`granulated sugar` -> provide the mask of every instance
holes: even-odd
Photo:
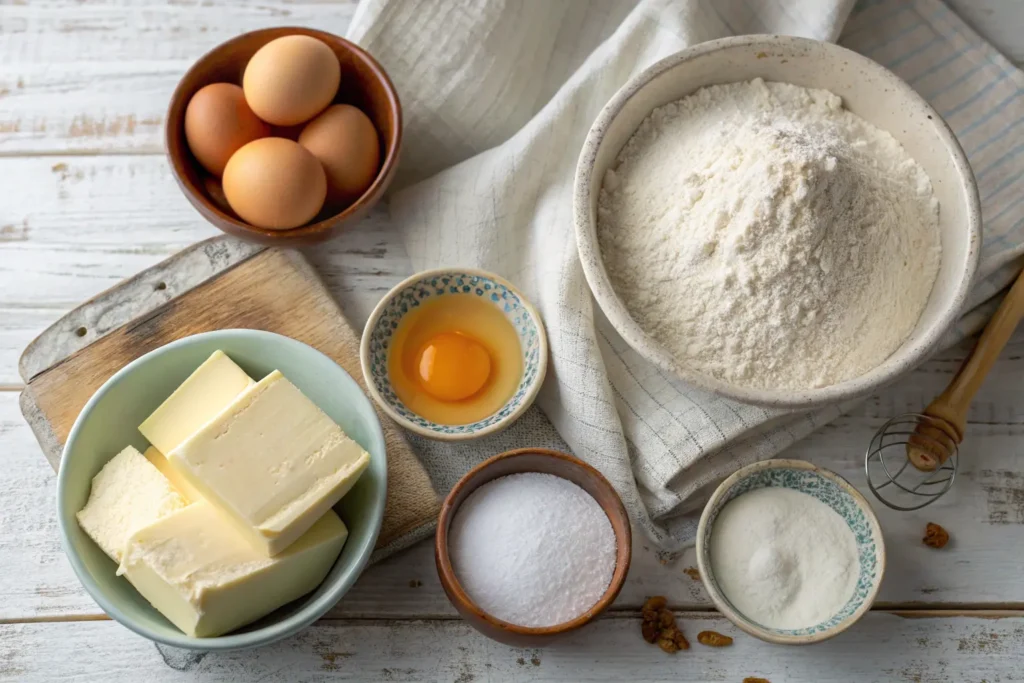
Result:
[[[453,519],[449,532],[449,551],[455,575],[471,599],[486,612],[505,621],[526,627],[546,627],[566,622],[582,614],[596,603],[609,585],[615,568],[616,540],[610,521],[595,499],[574,483],[551,474],[524,473],[506,476],[484,484],[466,498]]]

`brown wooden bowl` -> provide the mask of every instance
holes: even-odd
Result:
[[[631,529],[628,516],[619,496],[609,482],[593,467],[566,453],[542,448],[523,448],[496,455],[472,469],[454,486],[441,507],[435,538],[435,559],[441,583],[450,601],[462,617],[482,634],[499,642],[516,647],[540,647],[549,644],[559,636],[584,626],[610,605],[620,592],[628,572],[631,559]],[[498,619],[483,611],[466,593],[455,575],[448,553],[448,534],[451,522],[459,507],[469,494],[485,483],[503,476],[525,472],[537,472],[550,474],[570,480],[595,498],[610,520],[617,542],[616,565],[610,584],[600,599],[587,611],[573,620],[549,627],[524,627]]]
[[[355,44],[329,33],[301,27],[281,27],[254,31],[234,38],[220,45],[199,59],[185,74],[172,95],[167,116],[165,138],[167,153],[174,176],[187,199],[209,222],[225,232],[247,240],[270,245],[291,247],[319,242],[337,234],[344,226],[360,219],[380,200],[395,173],[402,137],[402,113],[399,98],[387,74],[374,58]],[[352,104],[366,113],[376,127],[381,145],[381,167],[375,180],[362,196],[342,210],[326,206],[310,224],[287,230],[273,230],[256,227],[240,219],[227,205],[220,190],[220,181],[205,172],[190,152],[184,135],[184,116],[188,102],[199,89],[209,84],[219,82],[241,83],[245,66],[258,49],[273,39],[292,34],[307,35],[321,40],[334,51],[341,65],[341,83],[334,102]],[[288,130],[274,128],[274,135],[291,137]]]

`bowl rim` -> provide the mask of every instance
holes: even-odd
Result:
[[[684,49],[661,60],[629,79],[604,106],[588,132],[579,157],[574,178],[573,205],[575,233],[584,274],[596,300],[614,328],[632,349],[656,366],[691,385],[739,402],[769,407],[808,409],[868,395],[917,365],[935,349],[957,317],[968,296],[980,260],[982,231],[980,199],[972,169],[958,140],[947,123],[929,103],[893,72],[871,59],[834,43],[799,37],[768,34],[755,34],[715,39]],[[893,94],[911,103],[934,124],[936,137],[950,156],[967,199],[967,266],[945,307],[936,318],[931,331],[905,353],[899,363],[882,371],[882,365],[902,350],[902,346],[871,370],[856,377],[823,388],[792,390],[774,390],[739,386],[692,369],[676,358],[635,321],[611,284],[600,249],[596,221],[590,219],[592,172],[607,129],[630,100],[659,76],[687,62],[711,53],[744,49],[776,49],[780,47],[829,50],[875,74],[890,84]]]
[[[215,651],[239,650],[266,645],[297,633],[311,624],[333,607],[354,584],[368,564],[381,530],[387,495],[386,444],[379,419],[370,404],[373,420],[371,426],[372,445],[385,459],[379,492],[373,502],[373,508],[378,511],[371,521],[371,533],[359,559],[352,565],[348,573],[324,594],[301,610],[276,623],[266,625],[257,630],[206,638],[192,637],[183,633],[170,636],[154,632],[130,618],[100,588],[75,551],[64,519],[66,492],[70,484],[64,463],[84,424],[86,417],[105,395],[139,367],[149,360],[181,346],[186,346],[211,338],[234,335],[278,338],[292,345],[298,345],[330,362],[359,390],[358,382],[330,357],[309,345],[281,334],[262,330],[239,328],[230,328],[199,333],[178,339],[150,351],[127,364],[104,382],[84,405],[75,420],[61,453],[61,464],[57,476],[56,512],[62,548],[81,584],[108,616],[135,633],[157,643],[192,650]]]
[[[884,536],[877,516],[866,498],[852,484],[839,474],[804,460],[779,458],[760,461],[744,466],[725,479],[715,490],[704,507],[698,524],[696,542],[697,563],[704,587],[716,608],[734,624],[743,631],[766,642],[777,644],[794,645],[812,644],[829,639],[845,631],[871,609],[883,581],[887,562]],[[735,609],[714,583],[706,579],[714,575],[708,557],[709,549],[705,547],[704,538],[714,505],[737,483],[758,472],[770,469],[783,469],[812,471],[836,484],[852,497],[867,519],[876,542],[876,557],[878,569],[875,580],[862,604],[845,619],[827,630],[817,633],[802,635],[779,634],[768,628],[757,625]]]
[[[305,26],[280,26],[258,29],[240,34],[215,46],[196,59],[178,81],[170,97],[165,117],[163,144],[172,172],[183,192],[201,203],[221,220],[268,243],[278,243],[320,235],[363,209],[371,199],[378,195],[383,185],[389,182],[398,160],[403,138],[403,113],[400,99],[393,83],[387,73],[377,60],[360,46],[338,35]],[[341,211],[321,220],[287,230],[274,230],[257,227],[226,213],[206,196],[205,192],[190,181],[184,170],[187,163],[186,159],[173,153],[171,144],[172,126],[184,126],[184,115],[187,102],[181,106],[181,118],[172,116],[172,112],[185,100],[184,83],[205,69],[201,66],[217,52],[255,36],[268,35],[268,41],[291,35],[306,35],[330,44],[339,44],[363,62],[382,86],[388,100],[388,108],[396,121],[391,135],[385,142],[385,152],[376,176],[370,186],[356,199]]]
[[[554,636],[576,630],[590,622],[609,607],[618,596],[627,578],[632,558],[632,535],[631,522],[620,496],[608,480],[595,468],[584,461],[564,452],[545,448],[526,447],[503,452],[489,458],[475,466],[459,479],[446,496],[440,509],[435,536],[435,561],[442,587],[454,594],[458,600],[466,605],[491,627],[520,636]],[[518,458],[527,455],[538,455],[559,460],[589,473],[604,487],[614,495],[616,514],[625,519],[624,560],[621,566],[617,563],[608,587],[597,602],[582,614],[569,621],[545,627],[525,627],[496,618],[483,609],[466,593],[458,579],[451,562],[448,547],[448,533],[451,522],[459,508],[454,501],[473,477],[501,461]],[[602,507],[602,511],[611,520],[611,516]],[[513,474],[534,471],[524,470]],[[449,597],[454,607],[456,602]]]
[[[504,430],[522,415],[533,403],[546,377],[549,351],[546,331],[540,314],[519,288],[504,278],[488,271],[477,268],[443,267],[418,272],[406,278],[394,286],[378,301],[366,322],[360,341],[360,363],[365,383],[372,398],[385,413],[404,428],[415,433],[435,440],[455,442],[472,440]],[[522,306],[530,315],[538,331],[538,370],[533,381],[528,387],[519,406],[503,418],[488,426],[471,432],[452,434],[441,433],[414,423],[394,409],[379,392],[370,371],[370,340],[373,330],[383,313],[386,306],[405,288],[421,280],[431,277],[436,277],[458,273],[484,277],[504,286],[518,297]]]

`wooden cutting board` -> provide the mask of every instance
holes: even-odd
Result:
[[[91,395],[114,373],[129,362],[176,339],[215,329],[244,328],[272,331],[306,343],[331,357],[365,389],[358,354],[359,338],[312,267],[298,252],[258,247],[225,236],[203,241],[104,293],[66,315],[34,340],[23,354],[18,368],[27,386],[21,394],[21,409],[53,468],[58,470],[64,443],[76,417]],[[388,463],[388,499],[376,559],[429,535],[437,518],[438,498],[427,475],[398,426],[378,411],[386,440]]]

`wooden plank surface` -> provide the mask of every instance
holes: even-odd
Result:
[[[80,302],[215,232],[181,198],[162,156],[161,127],[167,97],[182,73],[200,53],[237,33],[269,25],[306,25],[343,33],[356,4],[349,0],[173,0],[165,3],[140,0],[0,0],[0,176],[5,180],[0,210],[0,450],[8,491],[0,501],[0,681],[99,680],[336,680],[688,680],[739,681],[750,675],[774,681],[1006,681],[1021,677],[1024,614],[999,611],[1024,608],[1019,549],[1024,543],[1024,338],[1018,333],[971,409],[963,470],[952,495],[925,511],[903,515],[879,508],[889,548],[889,571],[880,596],[882,605],[918,608],[934,616],[918,620],[876,612],[838,640],[811,648],[774,648],[741,636],[727,652],[698,648],[671,659],[641,641],[632,614],[647,594],[666,594],[676,608],[710,609],[701,585],[685,572],[694,565],[692,552],[666,562],[637,535],[632,575],[608,618],[548,651],[520,651],[488,642],[456,619],[439,586],[427,542],[372,568],[332,612],[329,619],[284,643],[259,651],[195,657],[164,651],[107,620],[79,585],[59,546],[54,510],[55,480],[17,409],[17,357],[32,337]],[[403,247],[379,213],[330,244],[305,251],[353,323],[360,326],[379,297],[410,271]],[[922,407],[949,381],[965,350],[948,351],[787,453],[819,462],[862,486],[862,450],[869,435],[890,415]],[[1024,5],[1018,0],[952,0],[952,8],[1019,64],[1024,58]],[[919,545],[920,531],[926,521],[938,521],[950,528],[955,541],[941,553]],[[691,636],[703,626],[733,633],[727,621],[702,611],[682,618]],[[978,609],[969,616],[941,614],[942,609]]]
[[[1008,362],[994,376],[1006,381],[986,385],[976,411],[979,420],[969,424],[963,470],[954,492],[925,511],[900,514],[876,504],[887,542],[890,566],[879,599],[882,605],[897,607],[1024,607],[1024,585],[1019,572],[1019,549],[1024,543],[1024,441],[1024,410],[1005,408],[1024,381],[1024,363]],[[55,481],[17,407],[16,394],[0,392],[0,435],[20,494],[0,497],[0,515],[7,533],[0,535],[0,554],[10,565],[10,571],[0,572],[0,619],[36,618],[55,614],[98,615],[99,611],[79,587],[59,549],[54,508]],[[336,616],[373,617],[387,616],[426,617],[455,615],[437,581],[430,543],[424,543],[369,570],[333,612]],[[836,421],[791,450],[787,455],[810,459],[845,476],[863,490],[862,453],[865,441],[889,414],[909,408],[942,387],[953,365],[945,373],[918,371],[913,382],[867,402],[861,409]],[[648,547],[645,538],[637,534],[633,569],[615,608],[636,609],[647,595],[666,594],[677,607],[693,608],[711,607],[699,583],[685,573],[696,565],[691,551],[669,562]],[[928,549],[919,542],[927,521],[941,522],[953,533],[953,543],[941,552]],[[52,586],[68,587],[54,595]],[[944,361],[932,361],[932,370]]]
[[[638,618],[606,618],[546,649],[514,649],[486,639],[459,620],[407,621],[322,621],[292,638],[259,650],[204,655],[162,650],[111,622],[47,623],[0,625],[0,680],[32,682],[79,680],[136,681],[144,670],[147,683],[227,681],[308,683],[328,681],[443,681],[466,683],[493,681],[541,682],[704,681],[738,683],[748,677],[760,677],[775,683],[989,682],[1014,680],[1024,663],[1024,617],[994,618],[947,617],[913,618],[877,613],[869,615],[840,638],[810,647],[772,647],[737,631],[727,620],[711,613],[677,614],[692,649],[670,656],[641,640]],[[710,648],[694,643],[696,632],[708,629],[736,637],[732,647]]]
[[[66,0],[17,1],[5,3],[0,14],[0,35],[3,39],[0,67],[0,154],[105,153],[135,151],[162,154],[162,122],[170,95],[180,77],[196,58],[235,35],[256,29],[282,25],[309,26],[343,34],[356,5],[352,0],[318,2],[277,0],[255,3],[244,0],[177,0],[173,2],[133,2],[129,0],[91,0],[79,3]]]

